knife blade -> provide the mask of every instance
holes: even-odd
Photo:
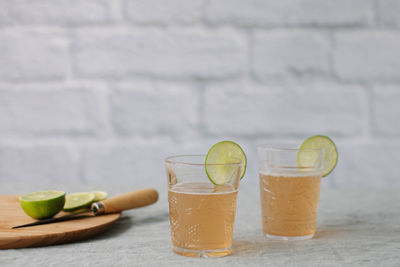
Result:
[[[69,214],[60,217],[45,219],[39,220],[31,223],[15,226],[12,227],[13,229],[25,227],[38,225],[51,223],[63,221],[73,219],[71,218],[75,218],[84,217],[82,216],[77,216],[80,215],[88,213],[92,213],[92,210],[90,209],[88,210],[86,210]]]
[[[121,212],[125,210],[142,207],[155,203],[158,199],[158,192],[154,189],[148,188],[130,192],[101,201],[93,203],[89,209],[78,212],[73,213],[59,217],[40,220],[30,223],[16,226],[12,227],[13,229],[58,222],[80,218],[85,216],[81,215],[91,213],[95,216],[105,214]]]

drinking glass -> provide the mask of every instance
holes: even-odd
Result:
[[[183,155],[169,157],[165,160],[168,180],[168,196],[170,216],[170,225],[173,251],[178,254],[193,257],[220,257],[230,254],[232,245],[234,222],[236,210],[236,203],[241,171],[243,167],[243,163],[239,160],[236,162],[221,164],[207,164],[207,170],[212,173],[230,174],[225,179],[225,183],[216,185],[207,177],[205,161],[205,155]]]
[[[290,145],[262,145],[258,146],[260,190],[262,213],[262,224],[264,235],[269,238],[283,240],[302,240],[312,238],[316,232],[317,214],[322,173],[322,169],[323,149],[299,149],[298,147]]]

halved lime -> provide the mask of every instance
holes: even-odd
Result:
[[[65,201],[65,192],[61,191],[52,190],[50,191],[39,191],[27,194],[19,197],[19,201],[22,208],[26,214],[33,218],[38,219],[44,219],[49,218],[61,211],[64,205]]]
[[[321,135],[317,135],[307,138],[300,147],[297,159],[299,166],[305,166],[310,165],[310,163],[315,161],[315,158],[313,158],[313,154],[309,153],[299,153],[308,149],[319,149],[324,148],[324,155],[322,164],[323,166],[323,177],[324,177],[330,174],[336,166],[338,158],[338,153],[335,144],[329,137]]]
[[[108,192],[100,191],[92,191],[95,195],[95,197],[93,201],[93,202],[97,202],[103,200],[105,200],[106,199],[108,194],[106,193]]]
[[[91,204],[95,198],[95,194],[92,192],[79,192],[77,193],[67,194],[65,204],[63,210],[68,212],[75,211],[80,209],[89,208]]]
[[[246,169],[247,163],[247,159],[245,154],[240,146],[234,142],[230,141],[222,141],[212,146],[208,152],[206,158],[205,163],[205,167],[207,175],[211,182],[217,185],[220,185],[230,181],[237,170],[237,165],[234,163],[242,162],[243,164],[240,175],[240,180],[244,176]],[[230,166],[229,163],[233,163]],[[226,164],[224,165],[218,165],[220,164]]]

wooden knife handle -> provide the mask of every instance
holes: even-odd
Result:
[[[158,192],[154,189],[148,188],[134,191],[117,196],[101,201],[101,203],[104,207],[104,213],[114,213],[119,212],[130,209],[137,208],[149,205],[155,203],[158,199]]]

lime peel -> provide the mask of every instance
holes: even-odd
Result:
[[[62,210],[65,202],[65,192],[56,190],[50,190],[46,191],[39,191],[30,193],[19,197],[19,201],[22,208],[27,215],[35,219],[44,219],[52,217]]]

